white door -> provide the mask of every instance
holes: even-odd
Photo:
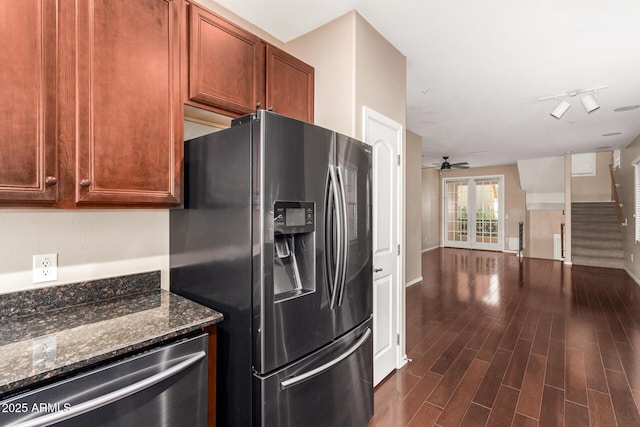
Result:
[[[503,226],[504,210],[502,176],[496,177],[482,177],[445,179],[443,183],[443,192],[445,199],[443,228],[445,246],[499,251],[503,250]]]
[[[401,202],[399,165],[398,156],[402,141],[402,126],[395,122],[365,107],[364,116],[364,141],[372,146],[372,169],[373,269],[373,337],[374,359],[374,386],[400,365],[401,356],[400,337],[403,324],[404,312],[401,307],[404,302],[404,287],[400,286],[401,276],[399,247]]]

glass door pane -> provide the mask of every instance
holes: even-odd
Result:
[[[503,233],[502,229],[503,203],[501,199],[502,187],[502,177],[483,177],[481,178],[467,178],[445,179],[443,188],[445,193],[445,205],[443,210],[444,220],[444,245],[453,247],[483,249],[488,250],[502,250]]]
[[[475,231],[475,242],[482,244],[499,244],[499,222],[500,214],[499,183],[497,179],[475,180],[475,193],[476,197],[475,210]]]
[[[448,182],[446,185],[446,233],[445,238],[447,246],[468,247],[469,245],[468,225],[469,197],[469,186],[467,182]]]

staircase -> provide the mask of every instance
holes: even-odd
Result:
[[[573,265],[579,265],[614,268],[624,268],[625,262],[622,235],[618,223],[614,202],[587,202],[583,203],[572,203],[571,220],[571,256]]]

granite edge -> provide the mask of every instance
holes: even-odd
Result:
[[[13,381],[0,385],[0,400],[8,397],[14,393],[39,382],[45,381],[61,375],[85,368],[98,363],[103,362],[133,353],[133,352],[153,347],[158,344],[193,332],[221,322],[223,319],[223,315],[215,310],[209,309],[216,313],[215,315],[206,317],[177,328],[164,330],[162,334],[150,337],[144,340],[126,344],[117,348],[100,353],[88,358],[27,377]],[[198,304],[189,299],[189,303]]]

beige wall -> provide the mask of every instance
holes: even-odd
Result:
[[[359,139],[363,140],[363,107],[367,107],[401,124],[406,130],[406,58],[386,40],[357,12],[352,11],[327,24],[287,43],[285,49],[315,67],[315,123]],[[419,241],[406,241],[407,230],[418,229],[421,225],[420,219],[411,217],[409,197],[414,197],[416,184],[420,182],[420,168],[407,164],[408,154],[404,132],[401,156],[405,170],[403,193],[406,214],[402,242],[405,259],[405,283],[419,278],[418,268],[422,265]]]
[[[169,253],[169,212],[165,210],[91,210],[81,211],[59,210],[0,210],[0,293],[54,285],[154,270],[161,270],[163,287],[168,289]],[[58,281],[32,285],[32,255],[58,252]]]
[[[626,262],[626,270],[635,277],[636,281],[640,282],[640,244],[635,243],[635,225],[638,218],[633,217],[635,204],[634,195],[634,169],[631,163],[640,159],[640,135],[624,150],[621,151],[621,156],[620,169],[616,170],[616,183],[620,183],[619,190],[623,207],[623,218],[627,220],[628,226],[622,229],[624,237],[624,246]],[[633,254],[634,261],[630,261]]]
[[[321,126],[329,128],[346,135],[355,137],[355,80],[356,76],[355,63],[355,13],[351,12],[321,27],[287,43],[285,48],[295,56],[306,62],[314,67],[315,87],[314,93],[315,101],[314,107],[315,123]]]
[[[294,55],[315,67],[315,123],[359,139],[363,139],[363,107],[366,106],[406,127],[406,58],[385,39],[360,15],[354,11],[350,12],[319,28],[286,43],[285,48]]]
[[[517,165],[509,165],[463,169],[455,169],[441,173],[441,178],[467,177],[476,176],[487,176],[504,175],[505,220],[504,247],[508,250],[508,238],[518,238],[518,226],[519,222],[524,222],[526,206],[525,199],[525,192],[521,190]]]
[[[527,247],[526,256],[534,258],[550,259],[554,259],[554,245],[553,234],[560,234],[561,228],[561,224],[564,223],[565,219],[562,211],[529,211],[528,220],[526,225]]]
[[[440,203],[441,199],[441,192],[440,171],[435,168],[424,168],[422,172],[422,250],[428,250],[440,246],[441,242],[441,207]]]
[[[577,176],[571,178],[571,200],[574,202],[593,202],[612,201],[611,188],[611,181],[610,177],[609,166],[612,162],[612,152],[600,152],[596,154],[596,176]]]
[[[363,107],[367,107],[401,124],[406,130],[406,57],[382,36],[358,13],[352,12],[355,16],[356,40],[356,49],[355,126],[355,137],[363,140]]]
[[[422,236],[422,205],[421,201],[422,195],[421,163],[422,141],[420,136],[408,130],[406,136],[407,149],[406,154],[406,229],[405,237],[406,245],[405,269],[406,273],[405,283],[409,284],[416,283],[422,279],[421,234]]]

